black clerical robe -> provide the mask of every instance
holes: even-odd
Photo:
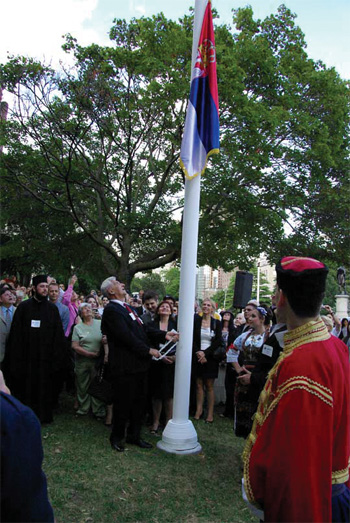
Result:
[[[65,349],[65,342],[61,319],[57,307],[47,300],[41,301],[32,298],[21,303],[17,309],[12,322],[5,365],[5,375],[13,395],[26,405],[32,408],[42,423],[53,421],[52,410],[52,387],[56,373],[60,371],[64,363]]]

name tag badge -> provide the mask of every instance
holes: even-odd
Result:
[[[36,328],[40,328],[41,321],[39,320],[32,320],[31,323],[31,327]]]
[[[262,350],[262,354],[266,355],[267,356],[272,357],[273,351],[273,347],[268,345],[265,345],[265,343]]]
[[[133,312],[130,312],[129,314],[131,318],[132,318],[135,322],[136,318]]]

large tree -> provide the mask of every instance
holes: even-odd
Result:
[[[204,184],[207,206],[203,213],[201,227],[204,252],[213,255],[208,263],[215,266],[221,263],[224,268],[231,268],[224,262],[235,260],[240,267],[249,269],[250,263],[246,258],[264,251],[274,260],[281,254],[305,254],[338,260],[348,257],[349,209],[345,202],[349,200],[349,85],[333,70],[308,58],[303,32],[295,24],[295,15],[282,5],[277,14],[255,22],[251,8],[240,9],[235,12],[236,34],[225,27],[216,28],[221,128],[222,128],[221,151],[214,173]]]
[[[189,88],[192,31],[192,17],[186,16],[177,23],[160,15],[133,21],[116,20],[110,32],[111,47],[81,46],[69,35],[64,47],[74,57],[74,65],[59,72],[30,59],[12,57],[0,70],[0,83],[16,97],[17,102],[3,126],[6,148],[2,157],[2,172],[5,188],[15,187],[18,195],[30,195],[49,211],[56,228],[62,222],[62,230],[97,251],[102,269],[119,273],[128,283],[136,273],[161,266],[180,257],[181,215],[184,179],[177,165]],[[234,15],[235,32],[221,24],[216,29],[222,153],[215,158],[202,183],[199,252],[199,262],[230,269],[234,266],[248,267],[262,250],[274,258],[284,251],[302,254],[307,253],[341,261],[345,254],[344,239],[349,231],[346,178],[347,169],[349,92],[347,84],[335,71],[307,58],[303,34],[294,22],[295,16],[282,5],[276,15],[255,22],[251,8],[237,10]],[[9,209],[13,224],[17,215]],[[284,230],[287,223],[291,228],[288,236]],[[73,249],[70,263],[75,266]]]
[[[82,233],[100,247],[102,260],[105,270],[116,272],[129,283],[135,273],[164,265],[178,257],[181,231],[176,211],[183,204],[178,200],[183,181],[177,167],[179,143],[184,119],[184,109],[188,84],[187,74],[191,45],[190,20],[177,24],[160,16],[128,23],[118,19],[110,31],[114,47],[101,47],[94,45],[82,49],[72,37],[67,37],[65,49],[74,54],[75,67],[60,74],[48,67],[21,57],[12,58],[2,69],[2,81],[17,98],[18,104],[14,109],[6,126],[8,151],[4,157],[5,183],[27,192],[51,210],[55,217],[63,222],[70,221],[71,229],[77,233]]]

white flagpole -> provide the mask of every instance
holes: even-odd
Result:
[[[179,310],[179,318],[178,327],[180,338],[177,345],[176,358],[173,413],[173,418],[169,421],[157,446],[161,449],[170,453],[181,454],[192,454],[200,452],[202,448],[198,441],[197,434],[192,422],[188,419],[192,353],[195,291],[198,238],[200,191],[200,174],[194,178],[185,182],[185,189],[181,259]],[[195,13],[193,34],[192,65],[193,70],[197,54],[197,46],[207,0],[195,0]]]
[[[173,418],[169,421],[157,446],[161,449],[171,453],[182,454],[191,454],[201,452],[201,447],[197,438],[197,434],[192,422],[188,419],[191,372],[193,330],[196,272],[200,190],[200,175],[191,180],[186,180],[185,187],[185,198],[181,260],[180,290],[179,305],[179,316],[178,329],[180,333],[180,338],[177,344],[173,412]]]

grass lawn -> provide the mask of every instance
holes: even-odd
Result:
[[[49,496],[54,509],[57,522],[221,522],[244,522],[257,521],[249,512],[241,498],[241,457],[244,441],[235,437],[232,430],[232,421],[216,416],[213,425],[208,425],[201,421],[194,422],[203,451],[198,455],[182,456],[168,454],[157,449],[143,450],[128,444],[128,450],[123,453],[117,453],[111,449],[109,442],[110,431],[101,423],[89,417],[75,418],[72,398],[64,395],[62,413],[56,413],[54,423],[43,427],[42,431],[44,450],[44,469],[48,480]],[[149,435],[145,427],[144,438],[155,444],[159,438]]]

